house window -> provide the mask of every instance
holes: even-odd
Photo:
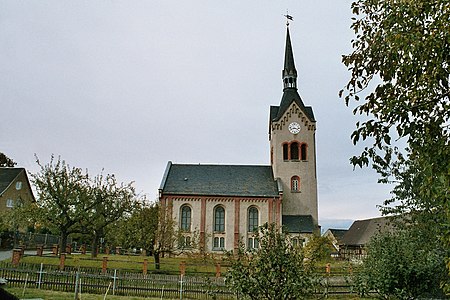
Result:
[[[225,238],[223,237],[214,237],[213,244],[214,251],[215,250],[223,250],[225,247]]]
[[[7,199],[6,203],[6,207],[11,208],[13,208],[14,204],[14,201],[11,199]]]
[[[22,187],[22,182],[21,181],[17,181],[15,186],[16,190],[20,190]]]
[[[297,176],[293,176],[291,179],[291,191],[296,192],[300,191],[300,178]]]
[[[299,146],[297,142],[294,142],[290,144],[290,155],[291,155],[290,159],[293,160],[298,160],[299,158]]]
[[[181,230],[188,232],[190,232],[191,228],[191,208],[187,205],[183,205],[181,208]]]
[[[217,232],[225,232],[225,211],[223,207],[222,206],[218,206],[215,208],[214,215],[214,231]]]
[[[284,145],[283,143],[283,160],[288,160],[289,158],[289,146],[286,142]]]
[[[301,159],[303,160],[307,160],[307,144],[301,144],[300,150],[301,152]]]
[[[248,232],[253,232],[257,229],[259,224],[257,223],[259,222],[258,217],[259,219],[258,209],[255,207],[250,207],[248,211]]]

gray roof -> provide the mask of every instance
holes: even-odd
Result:
[[[339,242],[341,242],[344,236],[348,231],[348,229],[335,229],[329,228],[331,229],[328,229],[336,239]]]
[[[313,233],[315,228],[312,216],[310,215],[283,215],[282,218],[282,224],[286,230],[290,233]]]
[[[358,220],[353,223],[346,234],[342,237],[342,244],[345,245],[359,246],[363,246],[369,242],[374,235],[383,231],[390,230],[392,229],[392,225],[390,223],[390,217],[380,217],[378,218],[369,219],[363,220]]]
[[[163,194],[179,195],[228,196],[259,197],[278,197],[280,194],[279,186],[274,178],[271,166],[253,165],[223,165],[201,164],[173,164],[169,162],[162,180],[160,188]]]
[[[2,168],[4,167],[0,168],[0,195],[2,195],[11,184],[17,177],[21,172],[25,172],[25,168]]]

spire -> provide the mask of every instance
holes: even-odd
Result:
[[[290,38],[289,27],[289,23],[287,23],[286,45],[285,52],[284,68],[282,72],[282,76],[284,89],[288,88],[292,88],[297,89],[297,72],[295,66],[294,59],[291,42]]]

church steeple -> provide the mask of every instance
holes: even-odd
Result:
[[[284,68],[282,72],[282,76],[284,89],[290,88],[297,89],[297,72],[295,66],[294,59],[291,42],[290,37],[289,28],[289,24],[287,24],[286,44],[285,49],[285,53]]]

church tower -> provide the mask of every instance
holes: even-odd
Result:
[[[283,193],[282,198],[282,205],[283,225],[286,220],[298,220],[311,219],[316,231],[318,227],[318,208],[315,140],[316,122],[311,106],[305,106],[297,90],[297,71],[295,67],[289,29],[289,23],[287,26],[284,66],[282,71],[283,93],[279,106],[270,106],[269,135],[271,154],[271,164],[274,176],[281,181]]]

